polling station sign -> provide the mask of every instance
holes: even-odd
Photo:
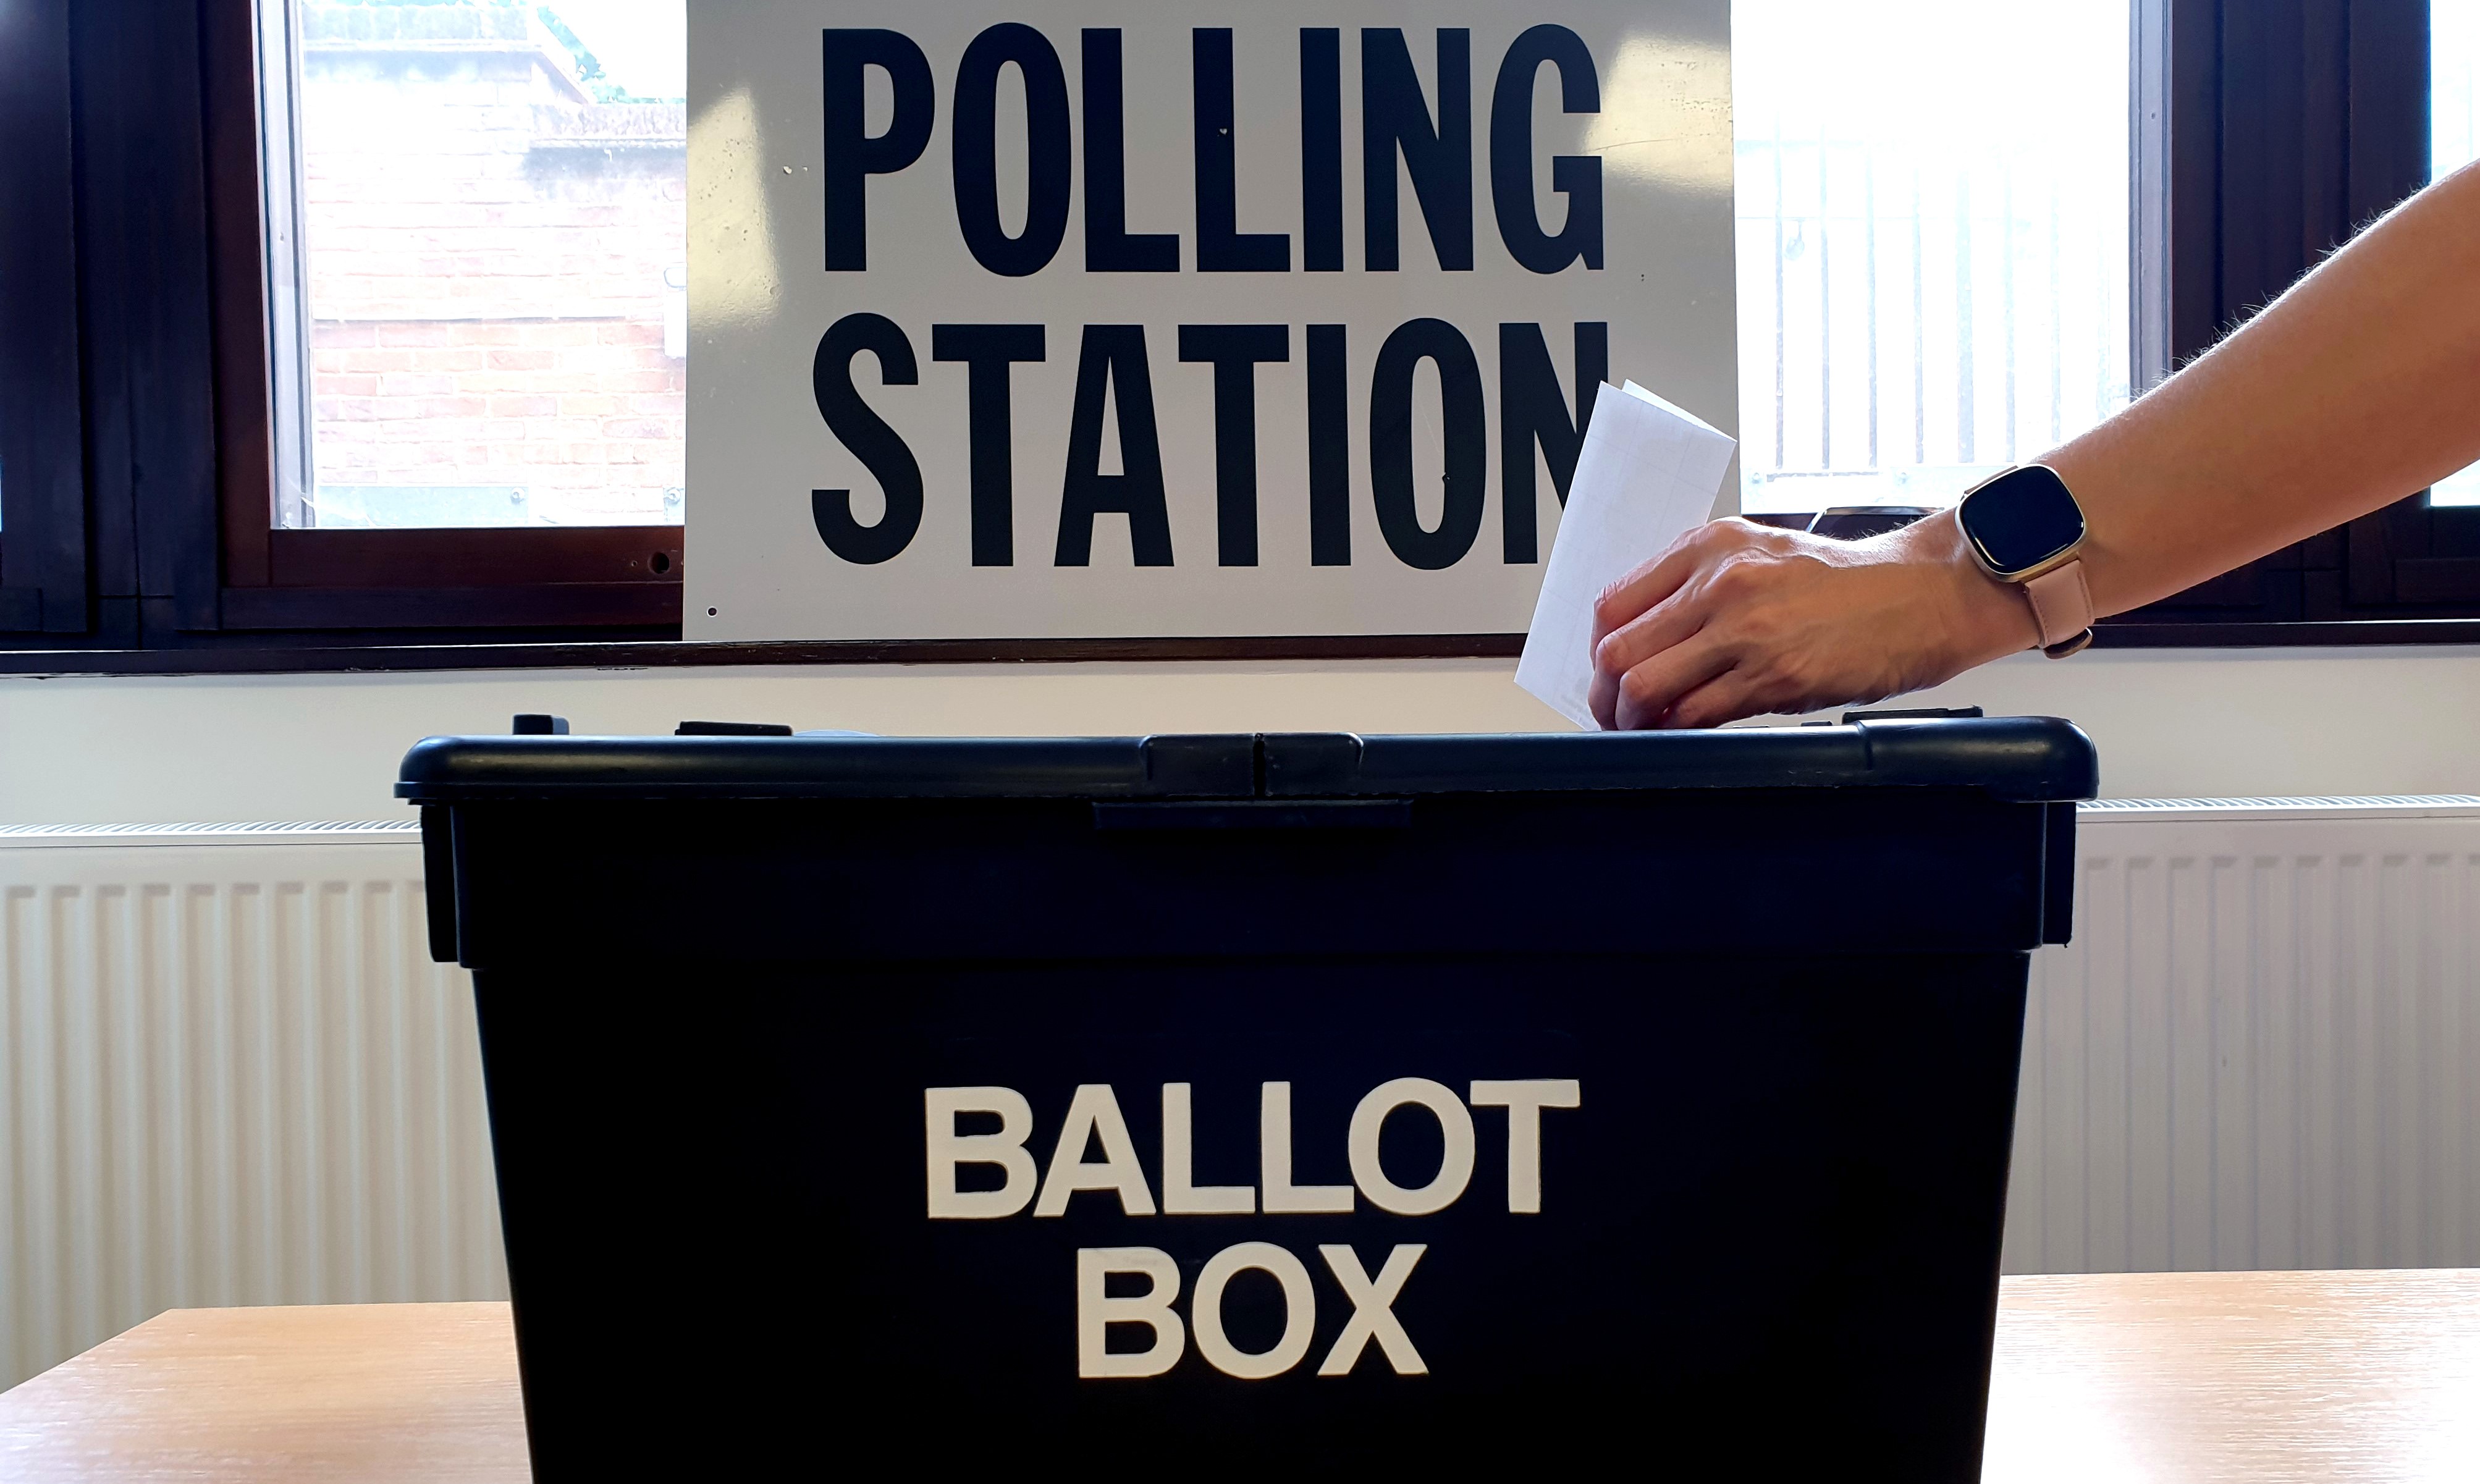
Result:
[[[1331,4],[903,4],[860,0],[703,0],[690,11],[690,386],[685,634],[700,639],[1078,638],[1518,633],[1527,626],[1596,384],[1632,377],[1728,432],[1737,428],[1727,0],[1562,0],[1522,8],[1458,0],[1352,0]]]

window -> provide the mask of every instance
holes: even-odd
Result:
[[[1018,648],[626,646],[679,637],[680,135],[685,0],[284,0],[165,7],[141,0],[0,0],[0,642],[9,669],[145,670],[1041,656]],[[2479,145],[2480,0],[1738,0],[1745,461],[1751,510],[1949,497],[1976,473],[2069,436],[2276,295],[2351,230]],[[2468,475],[2109,626],[2112,645],[2480,640],[2480,475]],[[1274,659],[1330,652],[1271,641],[1246,653]],[[1484,636],[1469,652],[1512,653],[1511,638]]]
[[[561,0],[549,4],[440,5],[421,0],[299,0],[293,36],[298,136],[297,201],[309,409],[303,477],[283,486],[276,520],[282,529],[657,525],[681,523],[686,341],[685,0]]]
[[[682,0],[559,0],[552,5],[436,5],[416,0],[297,0],[292,78],[297,126],[297,272],[310,406],[298,478],[280,485],[279,529],[390,529],[394,526],[645,526],[681,523],[683,418],[687,407],[687,19]]]
[[[2333,5],[2266,5],[2255,0],[2169,0],[2168,56],[2170,352],[2181,361],[2199,354],[2286,289],[2356,230],[2417,189],[2427,179],[2429,150],[2429,13],[2425,0],[2354,0]],[[2432,508],[2421,495],[2331,531],[2108,623],[2104,642],[2144,644],[2469,641],[2480,630],[2480,535],[2467,510]]]
[[[680,437],[685,383],[684,251],[683,1],[261,0],[257,5],[200,7],[218,430],[216,532],[194,544],[158,633],[180,648],[403,643],[444,630],[463,640],[676,638],[681,575]]]
[[[2131,20],[2128,0],[1737,0],[1733,5],[1744,504],[1750,513],[1808,511],[1841,504],[1949,504],[1976,480],[2076,435],[2126,404],[2139,378],[2131,344]]]
[[[2480,94],[2475,94],[2475,81],[2480,81],[2480,0],[2431,0],[2431,110],[2430,163],[2432,178],[2447,174],[2480,157]],[[2480,507],[2480,466],[2473,466],[2439,483],[2431,492],[2431,504],[2440,507]]]

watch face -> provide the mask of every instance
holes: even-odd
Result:
[[[2059,476],[2046,466],[2028,465],[2005,472],[1968,493],[1958,510],[1958,518],[1967,536],[1992,569],[2006,576],[2027,572],[2074,548],[2085,536],[2085,523],[2080,509]]]

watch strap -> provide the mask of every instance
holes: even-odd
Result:
[[[2041,647],[2054,658],[2072,654],[2088,642],[2095,614],[2081,561],[2071,560],[2054,570],[2022,584],[2039,630]]]

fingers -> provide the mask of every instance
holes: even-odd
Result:
[[[1704,627],[1713,608],[1702,592],[1713,574],[1710,569],[1700,568],[1692,573],[1690,581],[1639,616],[1623,624],[1600,639],[1592,652],[1595,672],[1618,676],[1657,654],[1688,639]]]
[[[1702,633],[1662,651],[1627,669],[1616,681],[1613,719],[1616,728],[1633,729],[1663,726],[1677,701],[1732,668],[1732,655],[1721,645]]]
[[[1743,670],[1734,667],[1681,696],[1659,723],[1666,728],[1690,729],[1709,728],[1775,711]]]
[[[1618,677],[1596,666],[1593,670],[1589,693],[1589,707],[1602,730],[1618,730],[1616,712],[1618,696]]]
[[[1683,535],[1671,548],[1607,588],[1595,606],[1592,644],[1595,669],[1617,675],[1696,633],[1705,623],[1714,606],[1699,595],[1709,588],[1746,579],[1747,574],[1733,571],[1742,558],[1762,553],[1771,533],[1737,520],[1710,522]]]
[[[1592,640],[1594,644],[1676,592],[1695,570],[1700,557],[1699,532],[1690,532],[1660,556],[1640,564],[1608,588],[1595,603]]]
[[[1645,609],[1673,597],[1695,572],[1695,554],[1685,536],[1671,550],[1643,563],[1606,590],[1596,604],[1589,654],[1592,674],[1589,707],[1605,730],[1617,729],[1618,677],[1629,665],[1694,631],[1693,621],[1673,612],[1665,613],[1666,621],[1654,632],[1630,631],[1624,663],[1615,663],[1616,656],[1604,653],[1611,634],[1638,623]]]
[[[1936,593],[1922,590],[1945,569],[1933,561],[1909,560],[1899,548],[1876,554],[1728,520],[1705,526],[1609,588],[1595,605],[1591,711],[1605,729],[1701,727],[1857,696],[1892,693],[1938,677],[1931,666],[1906,663],[1899,651],[1919,634],[1935,630]]]

